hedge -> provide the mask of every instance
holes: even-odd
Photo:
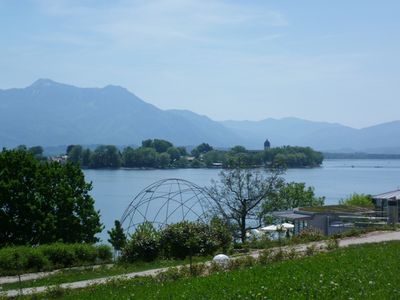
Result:
[[[62,268],[107,263],[112,260],[112,252],[110,247],[105,245],[73,244],[53,243],[55,244],[43,245],[35,247],[23,246],[13,246],[0,249],[0,276],[13,275],[31,272],[46,271]]]

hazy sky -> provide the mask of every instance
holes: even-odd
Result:
[[[400,118],[400,0],[337,0],[333,1],[245,0],[215,1],[201,0],[66,1],[49,0],[45,1],[0,0],[0,88],[25,87],[39,78],[50,78],[56,81],[87,87],[114,84],[124,86],[146,101],[164,109],[174,108],[189,109],[216,119],[258,120],[269,117],[279,118],[293,116],[314,120],[337,122],[356,127],[361,127]]]

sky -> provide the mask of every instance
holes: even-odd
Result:
[[[0,89],[28,86],[40,77],[83,87],[102,87],[110,84],[123,86],[144,100],[163,109],[188,109],[216,120],[259,120],[267,118],[299,117],[310,120],[336,122],[358,128],[400,119],[400,0],[337,0],[333,1],[309,0],[298,1],[280,0],[113,0],[89,0],[85,1],[63,0],[0,0]]]

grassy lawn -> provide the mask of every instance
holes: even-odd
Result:
[[[78,281],[122,274],[160,268],[180,265],[189,263],[189,260],[181,261],[183,260],[161,260],[147,263],[143,262],[139,262],[134,264],[118,265],[111,267],[102,267],[95,269],[88,269],[80,270],[74,269],[66,270],[48,277],[35,280],[23,281],[20,286],[19,282],[0,285],[3,291],[7,290],[23,288],[56,285],[64,283],[68,283]],[[195,257],[193,262],[203,262],[211,259],[211,257]]]
[[[69,291],[62,293],[52,293],[67,299],[211,299],[400,299],[400,278],[399,273],[400,261],[399,257],[400,249],[400,242],[389,242],[391,243],[371,244],[336,250],[332,252],[318,254],[314,256],[295,260],[278,262],[265,266],[257,266],[242,270],[218,273],[205,277],[186,278],[162,283],[150,278],[144,278],[113,282],[106,285],[92,287],[80,290]]]

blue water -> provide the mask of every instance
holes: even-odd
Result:
[[[304,182],[308,185],[314,187],[317,195],[326,197],[325,204],[334,204],[353,193],[377,194],[396,189],[400,187],[400,160],[346,160],[325,160],[322,167],[310,169],[289,169],[284,176],[287,181]],[[200,186],[208,186],[212,179],[218,179],[219,169],[181,169],[177,170],[84,170],[86,181],[92,181],[93,185],[92,195],[96,202],[96,208],[100,210],[102,222],[106,227],[100,235],[101,240],[106,241],[108,236],[106,232],[112,227],[115,219],[120,219],[125,209],[137,194],[147,186],[160,179],[173,178],[179,178],[188,180]]]

